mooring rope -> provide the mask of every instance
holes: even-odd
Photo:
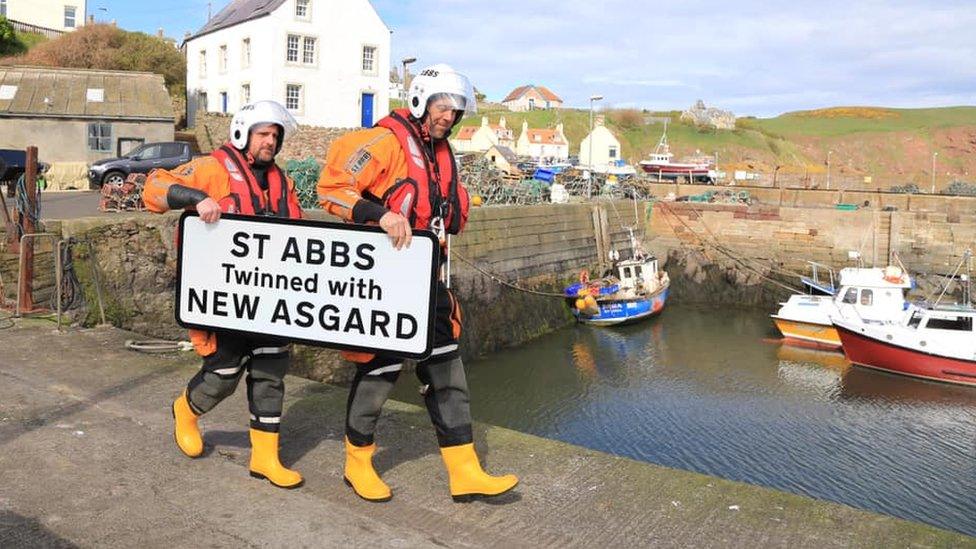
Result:
[[[497,275],[477,265],[472,261],[466,258],[455,250],[452,250],[452,255],[482,274],[499,283],[520,292],[547,297],[551,297],[566,298],[567,296],[561,293],[544,292],[521,287],[515,284],[502,279]]]
[[[793,293],[802,293],[802,291],[773,279],[735,255],[732,251],[728,249],[720,243],[709,242],[670,208],[667,204],[660,202],[663,211],[671,215],[691,232],[702,244],[709,245],[723,255],[734,261],[738,265],[752,272],[765,281],[768,282]]]

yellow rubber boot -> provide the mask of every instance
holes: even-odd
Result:
[[[441,453],[449,475],[450,491],[454,500],[460,502],[466,502],[479,497],[494,496],[500,495],[514,488],[518,482],[518,478],[511,474],[497,477],[486,474],[479,462],[473,443],[468,444],[441,448]]]
[[[300,487],[303,483],[303,477],[296,471],[285,468],[280,462],[278,453],[279,443],[279,433],[266,432],[251,428],[250,437],[252,448],[250,463],[250,473],[251,477],[266,479],[276,486],[289,489]]]
[[[392,497],[392,493],[388,485],[383,482],[372,466],[372,457],[376,449],[376,443],[361,447],[353,445],[346,437],[345,441],[346,457],[344,472],[344,482],[351,487],[357,495],[368,501],[377,502],[389,501]]]
[[[187,399],[186,390],[173,403],[172,410],[174,421],[174,438],[177,445],[184,454],[191,458],[199,457],[203,451],[203,441],[198,425],[198,415],[194,413]]]

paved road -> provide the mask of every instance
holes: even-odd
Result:
[[[230,547],[444,547],[691,546],[695,547],[796,546],[837,547],[976,546],[974,539],[893,518],[761,488],[633,461],[489,426],[476,425],[476,442],[489,471],[518,473],[522,481],[516,491],[491,503],[456,504],[449,498],[446,476],[425,411],[391,400],[379,424],[377,468],[394,490],[394,500],[383,505],[363,502],[341,483],[344,389],[288,377],[281,459],[304,473],[307,485],[289,492],[248,476],[247,415],[243,389],[204,418],[206,455],[194,461],[180,455],[172,440],[169,403],[198,364],[194,355],[145,355],[124,349],[124,340],[138,336],[111,328],[55,332],[50,322],[23,319],[0,335],[0,547],[41,546],[156,547],[191,546]]]
[[[53,191],[41,193],[41,220],[70,219],[83,217],[113,215],[110,213],[103,213],[98,210],[100,196],[99,191]],[[8,206],[13,206],[8,198]]]

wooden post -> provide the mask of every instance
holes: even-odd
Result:
[[[25,185],[23,192],[27,195],[21,199],[28,205],[28,212],[22,213],[19,219],[23,235],[36,233],[34,223],[30,216],[37,208],[36,200],[37,146],[29,146],[26,151],[26,162]],[[29,312],[33,310],[34,306],[32,291],[34,248],[34,239],[29,238],[24,243],[20,252],[20,277],[19,281],[20,293],[18,297],[20,311]]]

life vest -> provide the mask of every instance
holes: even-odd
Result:
[[[456,163],[447,139],[433,141],[433,156],[428,147],[423,146],[423,141],[415,125],[408,120],[409,110],[400,108],[379,121],[376,125],[391,130],[399,142],[407,158],[408,173],[406,178],[398,181],[379,197],[387,208],[408,218],[413,227],[419,229],[431,229],[431,221],[439,217],[447,234],[459,234],[464,227],[468,218],[469,200],[467,190],[459,184]]]
[[[289,193],[287,179],[279,167],[272,163],[269,167],[267,174],[268,186],[267,197],[242,154],[230,145],[225,144],[212,152],[212,156],[226,169],[229,177],[230,195],[219,199],[218,203],[224,212],[248,215],[267,215],[288,218],[301,218],[301,209],[295,193]]]

